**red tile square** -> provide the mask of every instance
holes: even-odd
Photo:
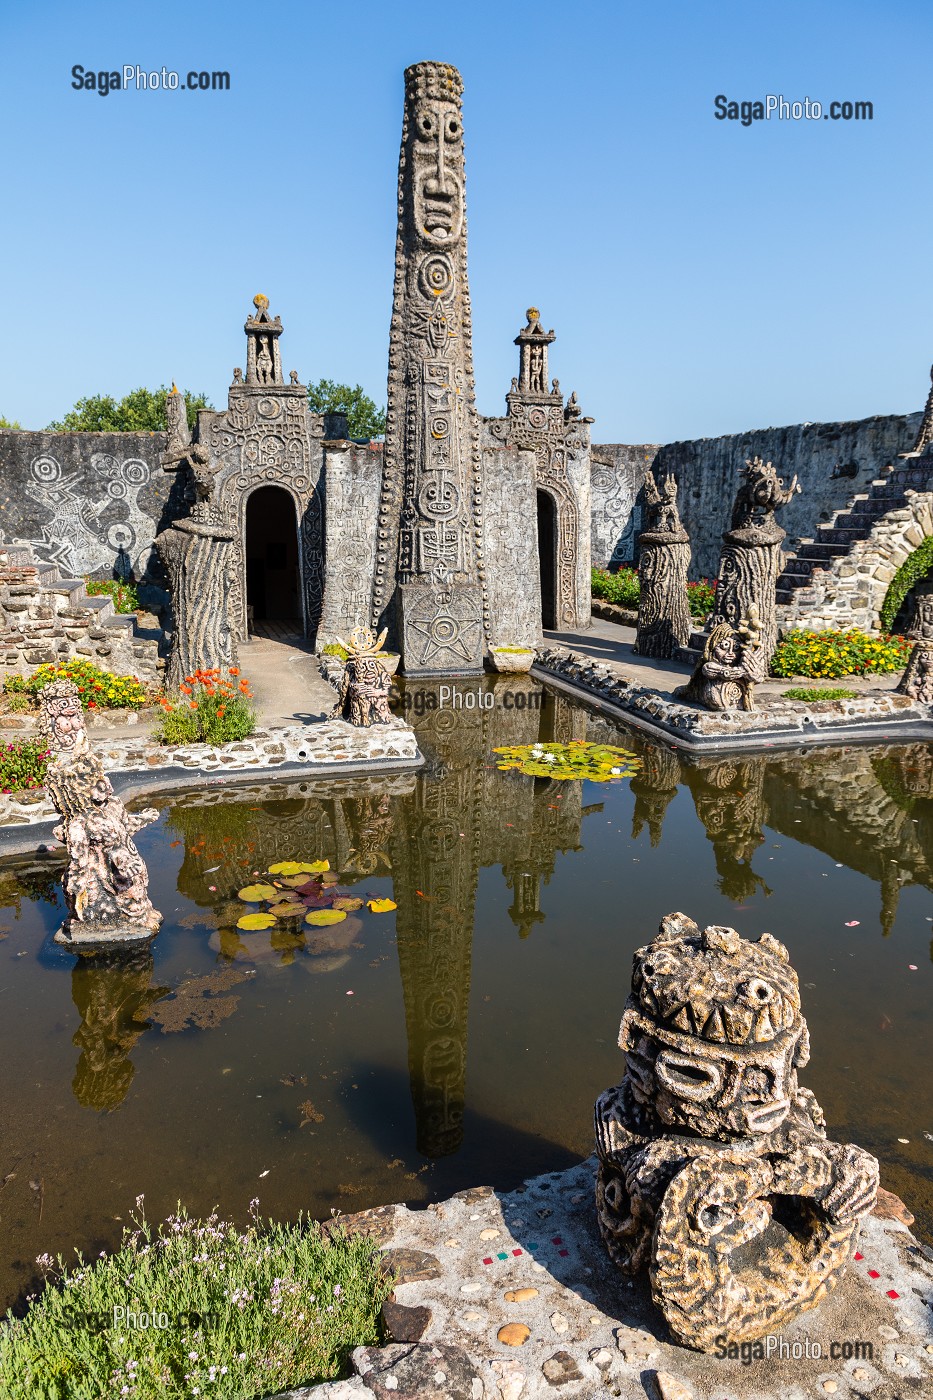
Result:
[[[864,1256],[859,1252],[854,1253],[854,1259],[857,1261],[861,1261]]]
[[[569,1251],[566,1249],[560,1249],[558,1252],[560,1256],[564,1257],[568,1256]]]
[[[519,1248],[515,1248],[512,1252],[513,1256],[520,1256],[523,1251]]]
[[[897,1299],[900,1297],[899,1293],[895,1290],[892,1289],[887,1291],[887,1296],[892,1299]]]
[[[871,1278],[876,1279],[880,1277],[880,1273],[876,1270],[870,1269],[868,1271],[868,1276]]]
[[[482,1260],[484,1265],[491,1265],[493,1261],[491,1257],[487,1257]]]

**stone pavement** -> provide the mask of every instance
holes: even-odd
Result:
[[[840,1285],[820,1307],[803,1314],[777,1337],[774,1346],[799,1344],[800,1354],[749,1360],[700,1354],[669,1342],[644,1278],[631,1282],[613,1267],[598,1235],[594,1198],[595,1158],[566,1171],[541,1176],[506,1194],[480,1186],[420,1211],[392,1205],[347,1218],[347,1225],[375,1237],[400,1279],[384,1315],[395,1345],[356,1350],[353,1379],[289,1393],[293,1400],[360,1400],[375,1395],[385,1400],[543,1400],[609,1400],[821,1400],[825,1397],[903,1400],[933,1395],[933,1250],[919,1243],[901,1221],[874,1215],[865,1220],[852,1259]]]

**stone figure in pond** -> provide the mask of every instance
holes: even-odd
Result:
[[[69,915],[55,938],[67,947],[125,947],[151,939],[158,930],[162,919],[148,898],[148,871],[131,837],[140,829],[158,818],[156,808],[130,814],[115,793],[98,757],[89,746],[78,689],[71,681],[57,680],[42,690],[42,730],[50,749],[46,787],[62,819],[52,834],[65,845],[70,862],[62,883]]]
[[[798,1086],[797,1073],[809,1060],[809,1035],[801,1010],[798,982],[784,946],[768,933],[752,944],[727,927],[700,928],[682,913],[665,917],[656,938],[634,955],[632,983],[618,1038],[628,1060],[623,1081],[596,1100],[595,1123],[598,1159],[597,1208],[600,1230],[613,1261],[627,1275],[648,1268],[653,1299],[678,1341],[702,1351],[778,1331],[801,1312],[818,1304],[839,1281],[861,1222],[875,1202],[878,1180],[877,1160],[855,1145],[827,1141],[823,1114],[812,1092]]]
[[[916,642],[904,672],[896,688],[898,692],[922,703],[933,704],[933,580],[919,585],[915,592],[913,614],[907,636]]]
[[[674,691],[674,698],[699,705],[713,711],[741,708],[750,711],[754,709],[754,687],[760,676],[761,626],[756,605],[751,604],[748,615],[736,629],[724,621],[716,624],[706,639],[703,655],[688,683]]]
[[[461,76],[444,63],[423,62],[406,69],[404,118],[399,167],[396,266],[389,360],[388,401],[373,606],[373,626],[386,624],[400,633],[404,672],[442,673],[481,671],[490,619],[482,549],[482,471],[472,363],[471,316],[467,271]]]
[[[796,475],[786,489],[773,464],[756,457],[745,462],[733,507],[729,531],[724,534],[711,625],[727,623],[736,629],[753,605],[758,609],[761,631],[759,650],[753,661],[757,681],[766,679],[771,658],[777,644],[777,628],[775,588],[784,560],[782,549],[785,533],[775,520],[775,511],[788,503],[800,490]]]
[[[648,519],[647,528],[638,536],[640,588],[636,638],[634,650],[637,654],[661,658],[671,658],[676,647],[686,645],[692,632],[687,591],[687,573],[691,554],[688,536],[680,521],[676,502],[677,485],[673,476],[668,473],[659,489],[650,468],[645,476],[644,491]]]
[[[348,653],[339,688],[339,698],[331,714],[331,718],[342,718],[357,727],[368,727],[374,723],[382,724],[391,723],[393,718],[388,699],[391,687],[391,677],[378,656],[386,640],[387,629],[383,629],[377,639],[372,631],[356,628],[347,642],[338,639],[339,643]]]
[[[237,543],[235,527],[215,500],[214,484],[217,468],[206,445],[181,442],[161,459],[165,471],[187,470],[193,503],[188,515],[157,536],[154,544],[167,573],[174,620],[170,653],[166,669],[166,687],[174,691],[197,669],[225,669],[237,664],[236,631],[232,624],[232,592],[235,584]]]

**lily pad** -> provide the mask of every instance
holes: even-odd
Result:
[[[300,870],[308,873],[321,873],[330,870],[330,864],[328,859],[324,859],[308,863],[302,863],[299,867]]]
[[[274,925],[276,921],[275,916],[270,913],[255,913],[245,915],[237,921],[237,928],[250,931],[266,929]]]
[[[271,875],[281,874],[282,875],[292,875],[303,872],[306,868],[302,863],[294,861],[282,861],[271,865],[270,866],[267,873]]]
[[[296,917],[304,914],[306,908],[301,902],[285,900],[270,906],[269,913],[278,918]]]
[[[397,908],[397,903],[388,898],[369,899],[368,905],[369,910],[374,913],[379,913],[388,912]]]
[[[302,872],[290,875],[282,875],[281,883],[291,888],[297,889],[306,886],[309,882],[307,873]]]
[[[493,751],[502,757],[497,766],[501,770],[515,769],[527,775],[563,779],[583,779],[598,782],[630,777],[643,765],[637,756],[625,749],[580,741],[572,741],[568,744],[546,743],[497,748]]]
[[[258,903],[277,897],[277,891],[273,885],[261,883],[247,886],[238,891],[238,898],[249,903]]]
[[[350,896],[341,896],[334,899],[332,907],[337,910],[342,910],[348,912],[353,912],[362,908],[364,902],[362,898]]]
[[[317,926],[331,925],[341,922],[346,918],[346,914],[343,910],[335,909],[321,909],[312,911],[306,915],[305,922],[310,925]]]

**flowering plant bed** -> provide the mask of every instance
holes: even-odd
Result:
[[[135,612],[139,609],[138,591],[135,583],[112,579],[96,580],[88,576],[85,580],[85,589],[89,597],[100,596],[109,596],[116,612],[123,615]]]
[[[771,671],[775,676],[832,679],[851,675],[882,674],[900,671],[906,666],[913,644],[905,637],[881,633],[869,635],[855,628],[848,631],[792,631],[779,643],[771,662]]]
[[[232,667],[222,671],[218,669],[199,670],[187,677],[180,687],[180,695],[173,699],[162,697],[159,702],[164,713],[154,733],[155,740],[162,744],[206,743],[217,745],[249,738],[255,729],[256,717],[251,701],[252,693],[247,679],[241,676],[238,668]]]
[[[31,739],[17,740],[0,746],[0,792],[7,794],[44,787],[49,751],[43,742]]]
[[[640,597],[640,583],[637,569],[623,565],[615,572],[593,567],[591,573],[591,590],[594,598],[633,609],[638,609]],[[716,581],[704,579],[687,582],[687,598],[690,615],[697,620],[704,620],[712,610],[715,596]]]
[[[149,702],[150,696],[146,689],[136,677],[119,675],[101,669],[91,662],[80,657],[73,657],[61,662],[43,664],[26,677],[15,675],[7,676],[3,683],[4,695],[11,709],[22,709],[24,697],[27,703],[37,702],[41,690],[53,681],[67,679],[75,684],[83,707],[87,710],[124,708],[136,711]]]

